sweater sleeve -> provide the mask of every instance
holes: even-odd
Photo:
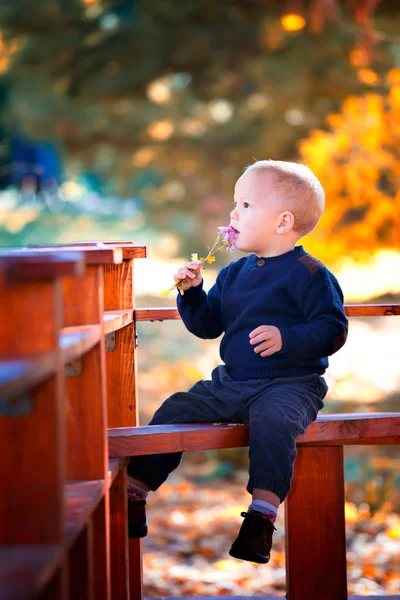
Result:
[[[344,300],[341,288],[336,278],[325,267],[316,274],[312,276],[299,296],[299,305],[303,308],[306,324],[280,329],[282,340],[282,352],[288,357],[297,357],[307,359],[315,359],[330,356],[339,350],[346,343],[348,331],[348,321],[343,306]]]
[[[203,339],[213,339],[219,337],[223,332],[223,326],[221,312],[221,295],[222,285],[227,271],[227,267],[223,267],[220,271],[214,284],[207,294],[203,289],[203,280],[199,286],[190,288],[181,296],[178,290],[177,301],[177,309],[187,329],[196,336]]]

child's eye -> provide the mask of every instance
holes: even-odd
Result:
[[[245,202],[242,204],[249,206],[251,206],[246,202]],[[235,202],[233,202],[233,204],[235,207],[237,203]]]

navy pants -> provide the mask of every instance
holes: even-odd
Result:
[[[247,490],[251,495],[254,488],[273,491],[283,501],[289,492],[296,455],[296,439],[316,419],[318,412],[324,405],[323,400],[328,390],[325,380],[318,374],[296,377],[279,377],[264,379],[251,379],[244,381],[235,381],[228,375],[225,365],[221,365],[212,370],[212,380],[201,380],[196,383],[186,392],[177,392],[164,401],[151,420],[150,425],[187,423],[238,422],[249,421],[250,429],[249,452],[249,478]],[[179,465],[182,457],[182,452],[131,457],[128,467],[128,475],[146,484],[154,492]]]

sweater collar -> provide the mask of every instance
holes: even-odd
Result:
[[[249,256],[249,266],[254,266],[257,262],[257,261],[261,260],[265,261],[265,265],[282,263],[290,259],[293,259],[306,254],[306,253],[302,245],[296,247],[292,250],[277,256],[267,257],[259,257],[254,253]]]

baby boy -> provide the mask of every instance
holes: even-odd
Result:
[[[230,223],[237,231],[235,242],[237,249],[249,254],[222,268],[208,294],[204,290],[199,261],[187,262],[174,276],[176,281],[184,279],[184,295],[177,294],[177,306],[182,320],[189,332],[203,339],[217,338],[223,334],[220,346],[221,364],[212,371],[211,380],[200,380],[186,392],[176,392],[166,399],[150,421],[150,425],[157,424],[248,421],[250,425],[248,491],[252,498],[238,535],[229,552],[235,558],[261,563],[269,562],[278,508],[289,492],[296,455],[296,439],[316,418],[328,389],[323,375],[328,366],[328,357],[338,351],[347,340],[348,323],[343,306],[343,293],[336,278],[323,263],[306,252],[297,242],[316,227],[324,211],[324,190],[316,177],[306,166],[295,163],[267,160],[250,165],[236,183],[233,209],[230,214]],[[148,491],[155,491],[181,462],[182,453],[132,457],[128,468],[128,517],[130,538],[147,535],[145,508]]]

